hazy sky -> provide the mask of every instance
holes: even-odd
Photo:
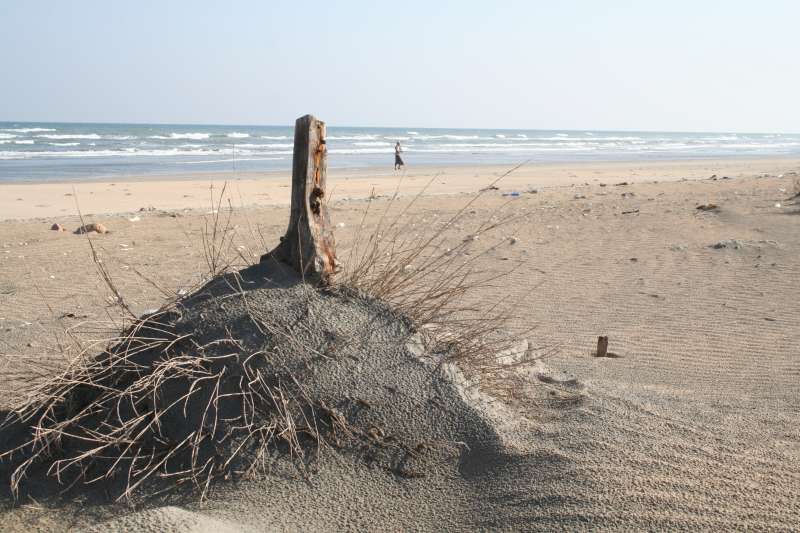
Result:
[[[800,132],[800,0],[699,0],[393,1],[168,1],[0,0],[0,120],[260,124],[290,124],[298,116],[312,111],[331,125],[564,129],[623,129],[705,131]]]

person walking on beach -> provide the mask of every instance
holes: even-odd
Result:
[[[404,166],[404,163],[400,155],[402,151],[401,146],[399,141],[398,140],[395,146],[395,162],[394,169],[397,170]]]

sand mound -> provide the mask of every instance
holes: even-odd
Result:
[[[2,435],[3,471],[15,490],[32,491],[45,476],[79,486],[88,484],[113,497],[131,496],[161,489],[161,485],[190,487],[205,493],[213,480],[250,478],[259,472],[284,468],[289,463],[303,472],[329,447],[403,479],[423,477],[433,469],[454,469],[474,450],[500,446],[500,438],[486,417],[473,407],[463,389],[438,370],[435,353],[426,361],[410,341],[416,332],[410,321],[379,301],[348,290],[318,290],[282,272],[254,267],[216,280],[188,298],[135,324],[119,343],[90,361],[79,361],[62,376],[47,384],[27,406],[11,414]]]
[[[86,529],[86,533],[119,533],[133,531],[159,533],[163,532],[182,533],[247,533],[253,530],[237,524],[233,524],[173,506],[166,506],[134,513],[99,524],[97,526]]]

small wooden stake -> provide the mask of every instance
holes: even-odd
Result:
[[[608,341],[608,336],[598,336],[597,347],[596,354],[595,352],[595,357],[607,357]]]
[[[329,284],[338,267],[335,251],[335,242],[326,207],[324,203],[326,180],[326,133],[325,124],[309,114],[296,119],[293,160],[290,221],[285,235],[277,247],[260,258],[262,263],[271,260],[278,260],[287,264],[303,276],[305,280],[322,284]]]

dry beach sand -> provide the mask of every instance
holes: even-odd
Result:
[[[510,405],[487,405],[483,397],[456,387],[443,392],[441,405],[397,423],[413,425],[420,434],[448,436],[467,445],[448,461],[424,468],[424,478],[398,476],[346,454],[327,453],[310,479],[278,474],[244,482],[218,484],[205,502],[172,500],[132,509],[122,505],[90,505],[86,501],[4,503],[0,531],[148,531],[511,530],[793,530],[800,519],[800,200],[788,200],[800,175],[800,161],[787,159],[732,160],[643,163],[583,163],[523,167],[497,184],[468,209],[467,220],[485,220],[499,207],[522,218],[507,230],[507,243],[478,260],[487,266],[519,264],[504,285],[519,298],[522,321],[536,328],[527,340],[542,360],[519,368],[521,396]],[[76,234],[75,193],[88,222],[103,223],[111,233],[89,237],[136,314],[159,306],[164,294],[193,286],[207,270],[200,238],[209,207],[209,176],[168,181],[128,180],[49,184],[1,184],[0,190],[0,353],[47,353],[62,322],[90,339],[108,322],[108,294],[98,276],[85,236]],[[287,175],[239,176],[229,182],[240,262],[255,260],[283,234],[287,218]],[[411,168],[403,178],[401,205],[433,178],[429,189],[412,210],[421,227],[452,214],[507,168]],[[372,192],[370,226],[397,185],[396,174],[343,170],[330,172],[331,214],[343,259]],[[608,335],[615,358],[591,358],[597,335]],[[469,223],[453,229],[457,243],[469,235]],[[424,397],[423,380],[402,385]],[[372,368],[377,383],[393,375]],[[712,202],[719,208],[703,212],[695,207]],[[5,395],[0,400],[6,408],[16,399]],[[361,393],[378,395],[366,382]],[[226,176],[214,176],[217,192]],[[55,222],[69,231],[50,231]]]

